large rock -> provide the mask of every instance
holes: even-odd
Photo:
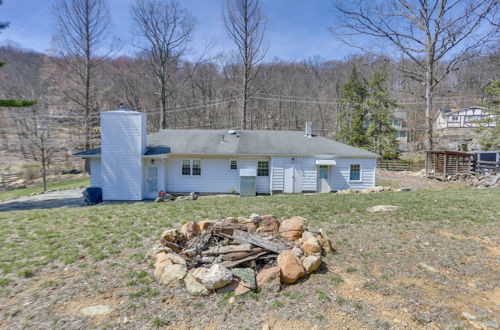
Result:
[[[200,233],[200,229],[199,225],[195,222],[193,221],[189,221],[182,226],[180,230],[181,232],[188,240],[196,236]]]
[[[317,270],[321,265],[322,261],[321,262],[321,257],[316,255],[310,255],[305,258],[302,263],[305,270],[307,274],[309,274]]]
[[[271,232],[275,233],[279,231],[280,224],[278,220],[275,216],[271,215],[265,215],[260,217],[260,222],[258,230],[258,232]]]
[[[173,264],[171,260],[168,257],[167,253],[163,252],[161,252],[156,255],[156,261],[155,266],[154,275],[156,278],[160,278],[163,274],[165,265]]]
[[[278,292],[280,289],[280,283],[281,283],[280,279],[281,271],[279,266],[263,269],[258,273],[256,277],[257,285],[260,291],[265,291]]]
[[[186,261],[180,256],[176,254],[172,253],[168,253],[167,256],[172,262],[172,263],[177,264],[181,264],[186,265]]]
[[[365,210],[372,213],[375,212],[383,212],[394,211],[400,208],[398,207],[400,206],[384,205],[378,205],[370,207],[369,207]]]
[[[113,309],[111,306],[101,305],[94,305],[96,306],[92,306],[86,307],[80,310],[81,313],[86,316],[91,316],[91,317],[95,316],[104,315],[111,313]]]
[[[198,223],[200,231],[204,231],[208,229],[215,224],[216,220],[201,220],[203,221],[199,221]]]
[[[168,286],[172,287],[183,286],[183,280],[187,273],[187,269],[186,265],[176,264],[172,264],[170,265],[166,265],[162,274],[161,279],[162,283]]]
[[[302,237],[302,233],[307,229],[307,219],[300,217],[296,216],[291,218],[284,220],[280,225],[279,231],[282,236],[288,239],[292,240],[296,240]]]
[[[161,236],[162,240],[173,243],[177,243],[182,240],[182,236],[180,232],[176,229],[171,229],[164,231]]]
[[[333,253],[335,250],[332,245],[331,241],[328,237],[323,231],[322,229],[319,230],[319,234],[317,237],[319,243],[322,249],[327,253]]]
[[[302,249],[305,255],[309,255],[320,254],[321,252],[321,246],[318,240],[315,236],[307,236],[307,238],[303,241],[302,245]]]
[[[256,224],[251,222],[250,223],[246,223],[242,224],[246,227],[246,231],[250,233],[254,233],[256,232],[258,228]]]
[[[232,273],[226,268],[219,264],[214,264],[208,269],[202,271],[198,271],[193,272],[193,276],[199,280],[207,289],[212,290],[218,289],[223,287],[227,285],[232,281],[233,277]],[[203,267],[198,269],[204,269]]]
[[[255,289],[257,288],[254,269],[249,268],[233,268],[231,271],[233,275],[239,278],[240,280],[241,285],[251,289]]]
[[[250,216],[250,220],[254,223],[258,225],[261,222],[261,218],[259,214],[253,213]]]
[[[163,252],[168,253],[173,251],[169,248],[161,244],[156,244],[148,251],[146,257],[149,258],[156,260],[156,258],[157,254]]]
[[[278,255],[277,259],[278,265],[281,271],[281,281],[290,284],[296,282],[297,280],[305,275],[305,270],[300,261],[292,252],[288,250],[284,250]]]
[[[184,279],[184,282],[186,286],[186,290],[192,295],[197,296],[202,296],[207,295],[209,294],[209,290],[199,282],[197,280],[193,275],[188,273]]]

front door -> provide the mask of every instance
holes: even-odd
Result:
[[[284,188],[284,193],[300,193],[302,190],[302,181],[301,166],[298,164],[290,163],[285,165]]]
[[[156,198],[159,190],[159,167],[157,166],[147,166],[146,169],[146,198]]]
[[[331,191],[330,182],[330,177],[329,173],[330,171],[330,167],[326,165],[320,165],[318,171],[318,192],[324,193],[325,192],[329,192]]]

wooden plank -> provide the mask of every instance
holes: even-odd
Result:
[[[283,250],[287,250],[288,248],[286,246],[267,240],[255,235],[235,229],[232,236],[228,235],[224,235],[232,239],[235,241],[242,244],[249,243],[261,247],[265,249],[273,252],[278,253]]]
[[[264,251],[260,248],[255,248],[250,251],[244,252],[235,252],[222,255],[222,259],[225,261],[232,261],[241,259]]]
[[[210,247],[210,248],[204,251],[203,250],[203,255],[214,255],[225,254],[235,252],[251,252],[252,248],[251,244],[243,244],[239,245],[235,245],[217,246]]]
[[[236,266],[244,262],[248,261],[253,260],[270,252],[266,251],[263,251],[263,252],[258,253],[241,259],[233,261],[225,261],[221,263],[221,265],[227,268],[231,268]]]

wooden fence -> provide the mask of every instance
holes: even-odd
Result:
[[[381,157],[378,161],[378,168],[387,170],[392,171],[418,171],[424,168],[424,161],[411,161],[399,159],[381,159]]]
[[[480,173],[489,172],[495,172],[500,173],[500,162],[492,161],[483,161],[481,160],[477,161],[473,160],[471,164],[471,171],[474,172]]]

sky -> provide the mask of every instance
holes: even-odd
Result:
[[[333,24],[334,17],[331,0],[261,0],[262,7],[268,19],[266,35],[267,54],[265,60],[271,60],[275,58],[292,61],[298,61],[316,56],[320,56],[323,60],[340,59],[353,52],[335,39],[327,29]],[[50,52],[53,20],[52,7],[54,0],[4,0],[0,10],[0,21],[9,21],[11,25],[0,33],[0,44],[14,43],[23,48],[44,52]],[[197,22],[193,40],[191,56],[195,57],[205,49],[209,40],[211,45],[210,55],[216,55],[222,53],[228,53],[235,50],[234,46],[226,33],[222,19],[221,0],[180,0],[181,5],[188,9],[195,18]],[[129,6],[134,0],[107,0],[112,19],[111,34],[121,40],[122,47],[120,51],[121,55],[132,55],[136,50],[131,44],[133,37],[132,20],[129,10]]]

